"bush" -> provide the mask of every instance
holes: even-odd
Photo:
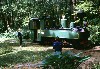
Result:
[[[74,69],[78,67],[80,63],[81,63],[86,60],[89,58],[89,56],[79,57],[74,56],[67,54],[63,53],[65,54],[59,55],[61,56],[57,55],[53,55],[45,59],[44,66],[43,64],[43,69],[49,69],[50,67],[54,69],[67,69],[65,68],[70,69]],[[86,58],[87,58],[87,59],[86,59]]]
[[[100,25],[91,25],[89,26],[90,34],[90,39],[92,42],[92,43],[96,44],[100,44]]]

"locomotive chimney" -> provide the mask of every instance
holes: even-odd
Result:
[[[61,28],[66,28],[67,27],[66,23],[67,19],[65,19],[65,15],[62,15],[61,24]]]

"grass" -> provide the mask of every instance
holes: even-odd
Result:
[[[38,44],[37,46],[22,47],[9,46],[5,47],[7,46],[1,47],[0,48],[0,67],[7,67],[18,64],[19,63],[25,63],[30,62],[35,63],[44,59],[45,57],[50,55],[53,51],[53,50],[49,48],[51,47],[47,47],[46,50],[42,45],[41,48]]]
[[[52,47],[44,46],[46,47],[42,46],[35,44],[36,45],[32,44],[34,45],[30,45],[26,47],[12,46],[11,46],[7,43],[3,43],[3,45],[0,45],[0,67],[8,67],[21,63],[28,63],[29,62],[36,63],[46,58],[46,57],[51,55],[53,51]],[[95,65],[92,67],[100,67],[100,63],[99,65]]]
[[[0,55],[12,52],[12,48],[10,47],[0,47]]]

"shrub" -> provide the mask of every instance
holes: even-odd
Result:
[[[89,26],[90,34],[90,39],[92,42],[92,43],[96,44],[100,44],[100,25],[91,25]]]
[[[50,67],[54,69],[67,69],[65,68],[70,69],[74,69],[78,67],[80,63],[81,63],[86,60],[89,58],[89,56],[79,57],[74,56],[67,54],[63,53],[65,54],[59,55],[61,56],[57,55],[53,55],[45,59],[43,67],[43,69],[49,69]],[[87,59],[86,59],[86,58],[87,58]]]

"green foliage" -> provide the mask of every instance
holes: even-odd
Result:
[[[72,2],[69,1],[71,0],[65,0],[61,1],[57,0],[41,0],[43,1],[39,0],[16,0],[18,1],[14,0],[13,1],[9,0],[5,1],[6,0],[2,1],[4,0],[1,1],[0,14],[1,14],[0,18],[1,22],[2,22],[0,26],[1,26],[3,30],[2,31],[3,33],[6,29],[7,31],[7,25],[9,24],[11,28],[16,29],[18,29],[20,26],[21,28],[27,25],[30,18],[33,17],[41,17],[45,14],[47,15],[51,15],[52,17],[61,18],[59,17],[63,14],[67,16],[65,17],[68,17],[68,20],[70,16],[71,18],[70,14],[71,15],[74,7],[72,7]],[[96,0],[96,3],[93,0],[92,1],[88,0],[87,1],[83,0],[82,1],[84,2],[81,3],[80,1],[80,4],[77,0],[76,5],[76,9],[82,8],[80,9],[82,9],[86,12],[88,17],[90,18],[92,17],[93,19],[95,13],[95,15],[98,14],[97,11],[97,5],[95,4],[98,3]]]
[[[89,1],[91,0],[88,0],[81,2],[78,4],[77,4],[75,8],[78,9],[83,9],[86,14],[86,17],[85,17],[88,23],[89,26],[90,24],[89,28],[90,34],[90,40],[94,43],[100,43],[100,36],[99,38],[100,34],[100,29],[99,31],[100,27],[100,24],[99,26],[100,20],[100,16],[98,15],[99,13],[99,7],[98,9],[99,5],[98,4],[99,0],[94,1],[94,0]]]
[[[67,69],[65,68],[72,69],[76,69],[79,65],[79,64],[88,59],[89,59],[89,56],[80,57],[72,56],[68,54],[63,53],[65,54],[61,55],[53,55],[45,59],[45,60],[44,64],[43,69],[47,69],[51,67],[51,68],[56,69]]]
[[[32,51],[20,51],[18,52],[10,53],[5,55],[1,55],[0,58],[0,66],[8,66],[13,64],[20,63],[30,62],[34,61],[34,59],[33,55],[34,55]]]
[[[93,64],[92,67],[94,69],[99,69],[100,67],[100,62],[97,62]]]
[[[10,32],[5,31],[5,33],[1,33],[0,36],[2,38],[15,38],[16,36],[16,32],[15,32],[12,30],[8,31]]]
[[[91,20],[92,19],[100,17],[97,15],[99,14],[98,11],[99,9],[97,3],[99,2],[95,2],[88,0],[90,1],[86,1],[80,2],[80,3],[76,5],[75,9],[77,10],[81,9],[84,10],[84,11],[86,15],[85,18],[86,16],[87,20]]]
[[[90,11],[95,7],[92,7],[93,3],[92,1],[86,2],[88,1],[81,3],[76,6],[76,9],[83,9],[85,12]]]
[[[13,48],[12,50],[12,47],[9,47],[5,46],[7,47],[3,46],[5,47],[0,47],[0,55],[12,52]]]
[[[42,0],[44,1],[38,0],[16,0],[18,1],[14,0],[14,1],[9,0],[5,1],[6,0],[2,1],[1,0],[0,15],[1,13],[0,19],[1,19],[3,24],[1,25],[5,27],[5,30],[2,31],[8,30],[7,29],[7,24],[9,24],[11,28],[18,29],[16,28],[22,27],[26,25],[26,20],[24,19],[28,18],[28,19],[32,17],[42,17],[44,14],[49,15],[56,17],[60,15],[58,14],[62,15],[62,13],[66,13],[67,12],[66,9],[70,7],[67,7],[67,3],[69,3],[65,0],[62,1],[64,2],[60,1],[54,1]]]
[[[88,20],[88,24],[91,25],[96,25],[100,26],[99,24],[100,22],[100,18],[94,18],[90,20]]]
[[[5,47],[6,46],[0,47],[1,52],[0,50],[0,67],[7,67],[8,66],[9,67],[17,64],[20,63],[34,62],[35,63],[44,59],[45,56],[46,58],[46,56],[51,54],[51,50],[45,51],[37,51],[35,52],[31,50],[32,51],[24,50],[19,50],[21,51],[14,49],[12,48],[14,47],[9,47],[8,45]],[[18,49],[19,49],[19,48],[18,47]],[[20,49],[21,49],[21,48],[20,47]]]
[[[90,34],[90,39],[94,44],[98,43],[96,44],[100,44],[100,25],[90,25],[89,28],[91,36]],[[98,22],[98,24],[99,24],[99,23]]]

